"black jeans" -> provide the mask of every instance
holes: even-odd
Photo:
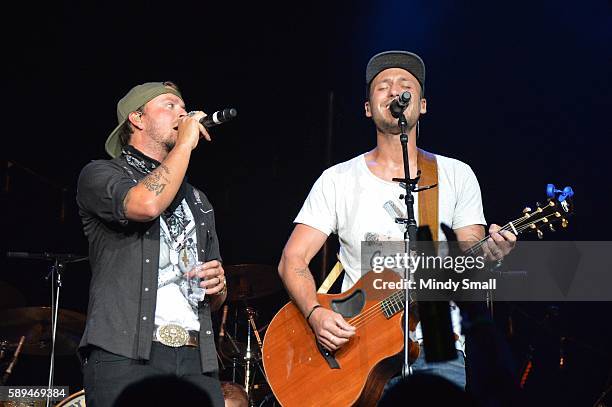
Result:
[[[144,380],[155,382],[155,377],[173,377],[189,386],[194,385],[205,392],[211,400],[211,405],[217,407],[224,407],[224,401],[219,380],[211,375],[206,375],[201,372],[199,348],[185,346],[176,348],[169,347],[157,342],[153,342],[149,361],[136,360],[111,353],[94,346],[85,360],[83,368],[86,403],[88,407],[107,407],[114,406],[122,393],[128,386],[140,383]],[[150,390],[139,390],[143,396],[143,404],[152,397],[176,397],[177,401],[184,398],[184,394],[170,394],[186,388],[177,386],[175,381],[167,381],[168,385],[162,380]],[[135,393],[131,392],[132,399]]]

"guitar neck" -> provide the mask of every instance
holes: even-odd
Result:
[[[538,223],[552,225],[552,219],[561,218],[561,213],[556,210],[556,202],[550,199],[545,207],[539,207],[534,211],[530,213],[525,212],[525,214],[521,217],[513,220],[501,227],[500,231],[509,231],[513,233],[517,236],[527,230],[536,230]],[[477,242],[466,251],[467,254],[474,255],[482,253],[482,247],[491,236],[489,233],[487,236]]]
[[[405,294],[404,290],[400,290],[395,292],[380,302],[381,310],[387,319],[391,318],[391,317],[404,309],[404,304]]]
[[[527,207],[522,216],[509,222],[501,227],[500,231],[509,231],[518,236],[520,234],[526,231],[538,231],[539,235],[541,232],[538,226],[547,225],[553,230],[552,225],[560,221],[562,227],[566,227],[567,221],[562,215],[562,213],[571,214],[571,207],[569,202],[561,203],[554,199],[549,199],[547,204],[532,211]],[[379,303],[380,309],[386,318],[390,318],[394,315],[404,310],[405,306],[405,294],[404,290],[398,290],[383,300]],[[469,255],[479,255],[483,253],[482,247],[491,236],[490,234],[477,242],[464,252]]]

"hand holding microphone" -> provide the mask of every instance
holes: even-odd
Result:
[[[207,138],[205,140],[212,141],[206,129],[200,122],[205,116],[205,113],[201,111],[193,111],[184,116],[180,117],[178,120],[178,134],[176,142],[176,145],[188,145],[193,150],[196,148],[201,137]]]
[[[186,120],[184,117],[179,123],[179,135],[183,130],[184,127],[188,132],[195,133],[197,125],[197,140],[192,144],[192,149],[196,147],[200,137],[200,134],[209,141],[212,141],[207,129],[228,121],[236,117],[237,115],[237,110],[233,108],[227,108],[208,115],[201,111],[191,111],[186,115],[190,118],[193,117],[197,121]]]
[[[214,112],[213,114],[205,116],[205,117],[199,120],[202,125],[207,128],[210,128],[228,121],[236,117],[237,115],[237,110],[234,108],[227,108],[222,110]]]

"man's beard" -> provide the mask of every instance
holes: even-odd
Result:
[[[170,152],[174,147],[176,143],[176,138],[172,136],[172,131],[165,133],[158,127],[154,127],[151,131],[151,138],[163,147],[166,152]]]
[[[398,122],[394,120],[395,121],[390,121],[386,119],[381,122],[377,124],[378,130],[385,134],[400,134],[400,128]]]
[[[162,142],[165,147],[168,153],[169,152],[175,147],[176,143],[176,141],[172,139]]]
[[[399,124],[398,119],[394,118],[389,119],[383,116],[382,120],[378,121],[376,125],[379,131],[386,134],[400,134],[401,130]],[[410,116],[406,116],[407,121],[407,125],[406,132],[408,133],[416,123]]]

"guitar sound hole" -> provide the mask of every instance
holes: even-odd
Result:
[[[340,314],[345,318],[350,318],[355,316],[360,313],[364,306],[365,302],[365,294],[362,290],[358,289],[351,294],[345,298],[332,300],[331,307],[334,311]]]

